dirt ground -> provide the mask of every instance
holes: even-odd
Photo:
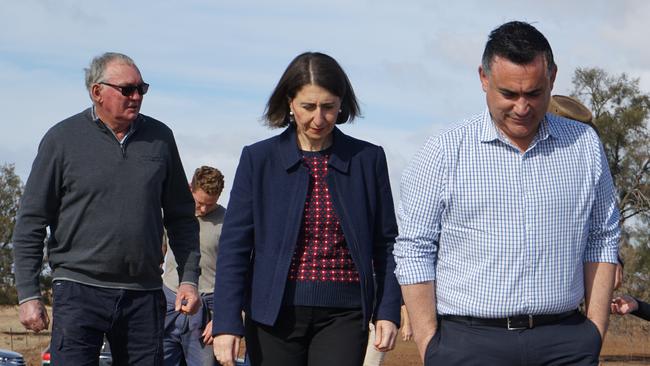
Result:
[[[632,316],[623,318],[613,317],[609,332],[604,345],[601,357],[601,366],[638,366],[643,365],[650,366],[650,322],[645,322]],[[24,355],[29,366],[40,366],[40,354],[49,342],[50,332],[38,334],[25,332],[18,320],[17,307],[11,306],[0,306],[0,348],[13,350]],[[414,342],[404,342],[399,340],[395,350],[387,354],[384,364],[386,366],[409,366],[421,365]]]

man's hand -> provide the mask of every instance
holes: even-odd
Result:
[[[375,339],[373,344],[378,351],[382,352],[386,352],[394,349],[397,333],[397,329],[396,325],[392,322],[387,320],[377,320],[375,327]]]
[[[622,295],[624,296],[613,298],[611,305],[611,314],[626,315],[637,310],[638,310],[638,302],[632,297],[628,295]]]
[[[26,329],[31,330],[37,333],[43,330],[49,329],[49,317],[45,307],[40,299],[33,299],[20,304],[19,309],[19,317],[20,321]]]
[[[179,285],[176,297],[175,306],[175,311],[191,315],[197,312],[200,306],[200,300],[198,291],[196,286],[190,284],[184,283]]]
[[[240,347],[241,337],[235,335],[227,334],[221,334],[214,337],[213,348],[214,354],[218,362],[223,366],[234,366]]]
[[[212,321],[211,321],[206,324],[204,331],[202,333],[202,338],[203,344],[208,345],[212,345],[213,343],[212,330]]]

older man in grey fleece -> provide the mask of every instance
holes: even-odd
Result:
[[[47,251],[54,278],[53,291],[54,298],[51,352],[53,365],[96,364],[104,336],[108,337],[115,365],[161,365],[163,357],[162,339],[165,310],[165,298],[161,289],[160,264],[163,258],[160,243],[165,225],[171,247],[176,255],[181,282],[176,299],[177,310],[191,313],[196,311],[200,300],[196,286],[199,274],[198,224],[194,216],[194,205],[171,130],[161,122],[139,113],[143,97],[149,89],[133,60],[124,54],[106,53],[95,58],[86,72],[86,85],[94,106],[53,126],[42,139],[22,199],[13,238],[20,319],[26,328],[37,332],[48,328],[49,318],[41,300],[39,279],[46,228],[50,229]]]

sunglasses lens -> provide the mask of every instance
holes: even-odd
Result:
[[[121,88],[121,92],[123,96],[131,96],[138,87],[134,86],[122,86]]]
[[[144,95],[148,92],[149,84],[145,83],[138,85],[138,91],[140,95]]]
[[[137,90],[140,95],[142,96],[146,94],[148,90],[149,86],[149,84],[145,83],[143,83],[139,85],[131,85],[121,86],[109,84],[109,83],[102,82],[99,84],[102,84],[107,85],[119,90],[123,96],[128,97],[132,96],[136,90]]]

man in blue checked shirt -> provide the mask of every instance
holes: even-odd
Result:
[[[508,22],[492,31],[486,44],[479,72],[482,87],[486,94],[487,110],[467,120],[459,127],[428,140],[403,174],[399,214],[402,223],[394,252],[397,263],[396,272],[412,322],[415,340],[425,365],[598,365],[598,357],[607,326],[619,239],[619,217],[613,184],[603,149],[595,130],[585,124],[546,113],[557,71],[549,43],[537,29],[524,22]],[[584,297],[586,317],[576,310]]]

